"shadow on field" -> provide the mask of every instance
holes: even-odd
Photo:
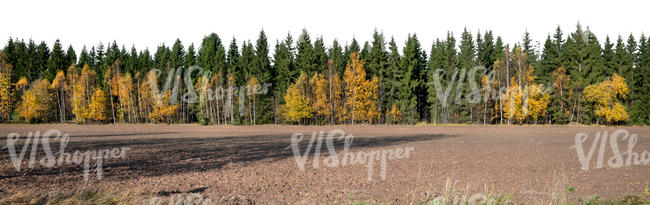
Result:
[[[78,142],[70,142],[66,148],[66,152],[71,154],[77,150],[82,152],[89,150],[109,149],[121,147],[130,147],[126,154],[126,159],[109,159],[104,161],[103,166],[104,170],[103,177],[113,179],[131,179],[140,176],[158,176],[177,173],[206,171],[207,170],[218,169],[229,163],[246,163],[261,160],[275,161],[294,156],[292,150],[288,147],[291,143],[291,137],[284,135],[257,135],[253,136],[219,137],[209,138],[165,138],[122,140],[98,140]],[[83,165],[64,165],[60,167],[48,168],[38,167],[27,170],[24,162],[22,171],[18,172],[11,165],[7,150],[3,148],[0,152],[0,160],[4,160],[0,174],[0,179],[44,175],[58,175],[63,173],[82,176]],[[413,142],[441,139],[452,136],[436,134],[438,135],[425,135],[370,137],[355,137],[350,149],[381,147]],[[299,146],[301,154],[305,152],[311,135],[306,134]],[[334,146],[337,152],[342,152],[344,141],[335,137]],[[322,155],[328,155],[324,140],[320,151]],[[50,142],[54,153],[58,151],[58,142]],[[90,177],[94,178],[95,160],[92,160]],[[41,145],[39,148],[37,161],[44,155]],[[29,151],[23,160],[25,163],[29,158]],[[309,159],[313,157],[313,147]],[[21,144],[17,149],[23,148]]]
[[[117,137],[136,136],[151,135],[155,136],[158,135],[177,134],[178,132],[144,132],[139,133],[127,133],[105,134],[90,134],[74,135],[70,135],[70,138],[83,138],[102,137]],[[0,136],[0,144],[4,145],[8,137],[6,135],[4,136]],[[30,134],[26,133],[19,133],[20,135],[20,139],[24,139]],[[43,131],[42,133],[41,131],[39,136],[42,136],[46,133]]]

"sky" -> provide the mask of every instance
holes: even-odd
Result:
[[[396,1],[363,1],[341,0],[316,1],[300,0],[255,1],[251,0],[221,1],[139,1],[133,0],[87,1],[10,0],[0,3],[0,14],[3,18],[0,33],[0,46],[4,46],[10,37],[38,42],[44,41],[51,46],[56,39],[60,39],[64,46],[72,45],[79,54],[84,44],[89,48],[101,42],[106,43],[115,41],[129,48],[133,45],[139,50],[148,48],[153,52],[160,44],[172,45],[178,37],[186,47],[192,42],[198,48],[203,37],[213,32],[219,34],[226,48],[234,36],[240,46],[243,40],[255,41],[262,28],[269,38],[270,50],[274,47],[276,40],[282,39],[290,32],[296,40],[303,29],[307,29],[313,41],[317,37],[323,37],[328,47],[335,38],[344,44],[350,42],[354,36],[359,42],[370,41],[375,29],[384,33],[389,39],[392,35],[400,48],[409,34],[415,33],[426,51],[430,50],[432,42],[437,38],[445,38],[447,31],[453,32],[458,40],[465,27],[475,35],[478,31],[492,30],[495,35],[501,36],[506,43],[514,44],[520,41],[526,29],[535,41],[543,43],[547,35],[554,32],[557,25],[563,29],[565,36],[574,30],[578,22],[595,33],[602,44],[606,35],[614,39],[620,34],[626,39],[631,32],[637,38],[643,33],[650,33],[650,1],[582,1],[560,0],[532,1],[478,1],[458,0],[441,2],[404,0]]]

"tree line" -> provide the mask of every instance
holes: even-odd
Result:
[[[465,28],[457,41],[453,33],[448,32],[445,38],[434,40],[429,54],[424,50],[416,34],[409,34],[401,49],[393,38],[388,39],[382,32],[374,31],[371,41],[361,44],[355,39],[344,45],[337,40],[327,47],[321,36],[313,39],[305,29],[295,41],[291,34],[275,42],[272,54],[266,34],[261,30],[256,41],[238,42],[234,37],[226,48],[216,33],[205,36],[197,49],[192,43],[186,49],[179,39],[171,46],[162,44],[152,53],[148,50],[127,49],[116,42],[83,48],[78,55],[71,45],[65,51],[59,39],[50,47],[44,42],[38,43],[10,38],[0,54],[0,122],[8,122],[145,123],[259,124],[410,124],[421,123],[526,124],[650,124],[650,41],[643,33],[638,40],[631,33],[625,41],[620,35],[613,41],[608,36],[602,45],[590,30],[578,24],[573,32],[565,35],[560,27],[546,37],[542,47],[535,47],[529,33],[525,32],[520,42],[508,44],[490,30],[474,34]]]

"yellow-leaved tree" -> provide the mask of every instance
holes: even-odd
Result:
[[[60,122],[64,122],[65,120],[65,112],[66,108],[65,97],[64,89],[66,86],[66,79],[63,70],[59,70],[53,80],[50,88],[52,89],[55,94],[57,102],[58,114],[58,115]]]
[[[289,87],[284,97],[286,104],[283,109],[284,113],[284,117],[288,120],[292,122],[299,122],[303,119],[312,117],[313,109],[305,95],[304,84],[307,83],[307,76],[305,73],[301,73],[301,74],[297,81],[291,85]]]
[[[332,125],[335,121],[340,122],[344,122],[345,110],[344,104],[342,100],[342,90],[341,79],[336,72],[331,72],[329,79],[330,87],[330,108],[332,112],[331,117],[331,121]]]
[[[549,106],[550,102],[550,94],[544,90],[542,84],[536,84],[535,81],[536,77],[533,73],[532,65],[529,70],[528,79],[528,85],[526,88],[524,95],[524,105],[523,112],[536,124],[539,117],[545,116]]]
[[[386,122],[390,124],[399,123],[401,120],[402,119],[401,112],[397,104],[394,104],[387,110],[386,115]]]
[[[329,87],[328,80],[321,74],[315,73],[310,81],[312,92],[314,95],[314,101],[312,106],[315,111],[317,116],[326,119],[331,116],[332,110],[331,112],[331,107],[329,95]]]
[[[524,113],[527,113],[530,118],[536,123],[539,117],[546,115],[550,101],[550,94],[544,91],[540,85],[532,83],[532,84],[528,86],[528,96],[525,101],[526,107]]]
[[[12,100],[11,79],[9,73],[0,71],[0,122],[7,122],[10,120],[12,109]]]
[[[13,97],[11,87],[11,75],[12,65],[6,62],[6,55],[0,51],[0,122],[7,122],[10,120],[12,111],[12,105]]]
[[[170,123],[174,116],[178,108],[178,104],[170,104],[170,91],[167,91],[163,94],[162,98],[155,98],[157,99],[161,99],[156,101],[152,112],[150,112],[148,116],[152,121],[157,122],[165,122]]]
[[[597,84],[586,86],[583,97],[587,102],[591,103],[597,117],[604,118],[609,123],[618,123],[626,121],[628,118],[628,114],[625,107],[619,100],[623,100],[626,99],[629,92],[625,79],[617,74],[614,75]]]
[[[510,80],[510,87],[507,88],[505,95],[502,96],[501,101],[503,112],[503,116],[511,122],[522,122],[525,118],[525,116],[522,108],[523,102],[523,93],[521,88],[513,76]]]
[[[130,74],[128,73],[122,77],[118,79],[119,82],[117,88],[117,95],[119,99],[119,107],[120,105],[119,114],[119,119],[123,121],[126,119],[128,122],[132,122],[136,118],[135,103],[132,94],[134,89],[133,86],[133,80]]]
[[[371,123],[375,122],[379,118],[380,114],[377,106],[378,88],[378,79],[374,75],[371,81],[366,79],[366,73],[364,67],[365,61],[360,59],[359,58],[359,54],[355,52],[350,55],[351,61],[346,65],[346,69],[344,73],[344,78],[346,85],[346,99],[345,106],[348,111],[345,117],[346,119],[350,119],[353,125],[357,121],[365,121]]]
[[[93,95],[92,94],[91,100],[89,106],[89,111],[88,118],[95,121],[102,121],[106,120],[106,96],[104,92],[101,88],[96,88]]]
[[[50,86],[49,81],[45,79],[41,79],[33,83],[29,90],[26,91],[22,97],[22,101],[19,107],[19,115],[24,118],[28,122],[43,122],[48,120],[50,115],[51,107],[51,94],[49,90]]]
[[[248,104],[248,112],[249,120],[254,126],[256,123],[256,111],[257,95],[257,91],[258,93],[260,88],[259,86],[259,82],[256,77],[252,76],[248,82],[247,86]]]
[[[89,107],[91,100],[92,95],[91,92],[95,90],[94,81],[95,83],[95,71],[92,71],[89,66],[85,64],[82,69],[80,78],[69,77],[70,81],[75,83],[73,90],[73,96],[72,101],[73,111],[72,111],[75,116],[75,121],[78,123],[84,123],[89,117],[90,112]]]

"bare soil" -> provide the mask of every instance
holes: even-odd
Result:
[[[8,133],[18,133],[25,137],[29,132],[56,129],[71,136],[66,148],[68,152],[129,147],[125,159],[107,159],[103,164],[103,177],[100,181],[91,169],[90,180],[84,182],[82,165],[65,165],[49,168],[38,165],[33,168],[26,168],[29,151],[20,171],[15,170],[7,148],[0,149],[0,199],[19,193],[40,194],[73,192],[77,190],[93,188],[115,191],[134,191],[162,197],[180,193],[199,193],[213,199],[234,198],[258,204],[284,204],[288,203],[327,204],[349,201],[370,201],[395,204],[404,204],[423,201],[442,193],[448,181],[452,182],[454,190],[469,194],[512,194],[515,201],[529,203],[549,201],[559,197],[574,201],[597,195],[604,199],[621,199],[629,195],[639,195],[650,183],[650,165],[636,165],[613,168],[607,166],[607,160],[613,156],[610,144],[605,145],[604,168],[597,169],[598,147],[592,158],[589,170],[582,170],[574,144],[576,133],[586,132],[590,138],[584,143],[585,152],[589,151],[597,132],[606,130],[610,133],[621,128],[639,136],[634,152],[650,151],[650,127],[494,126],[276,126],[272,125],[254,126],[145,125],[0,125],[0,147],[6,147]],[[300,153],[304,152],[312,132],[326,132],[339,128],[355,137],[349,152],[371,151],[413,147],[408,158],[387,160],[385,180],[381,178],[379,161],[374,163],[372,180],[368,180],[368,163],[333,167],[323,166],[322,159],[328,152],[323,142],[320,167],[313,168],[311,153],[303,171],[299,169],[291,149],[291,134],[302,133],[306,136],[300,145]],[[337,140],[334,144],[337,152],[343,151],[343,143]],[[624,153],[627,149],[627,141],[619,140],[619,146]],[[58,151],[58,143],[52,140],[53,151]],[[575,192],[566,192],[569,186],[575,187]],[[38,156],[43,156],[43,149],[39,147]]]

